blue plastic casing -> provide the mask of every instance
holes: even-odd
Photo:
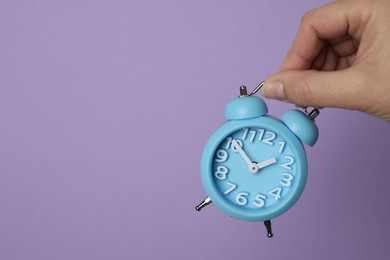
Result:
[[[225,118],[229,120],[235,120],[251,118],[262,116],[268,114],[268,109],[265,103],[261,98],[254,96],[246,96],[240,97],[234,99],[230,101],[226,107],[225,112]]]
[[[313,146],[316,142],[318,138],[319,134],[318,128],[314,122],[311,118],[301,111],[295,109],[285,112],[281,117],[282,121],[304,142],[310,146]]]
[[[207,193],[215,205],[225,213],[235,218],[246,221],[263,221],[272,219],[282,214],[295,204],[303,192],[307,178],[307,160],[305,151],[301,142],[297,137],[283,122],[276,118],[266,115],[268,110],[264,102],[260,98],[251,96],[236,98],[229,103],[225,111],[225,117],[231,120],[224,123],[211,137],[207,143],[201,158],[201,174],[202,182]],[[243,128],[265,128],[275,132],[285,140],[295,157],[296,176],[294,176],[294,184],[286,195],[279,201],[267,207],[256,209],[250,209],[237,205],[228,199],[224,195],[218,187],[213,173],[214,155],[219,145],[231,134]],[[231,161],[232,164],[243,164],[241,157],[235,161]],[[288,121],[292,115],[287,115]],[[258,185],[267,185],[262,182]]]

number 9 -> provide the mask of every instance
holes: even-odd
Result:
[[[228,153],[224,150],[223,149],[219,149],[218,151],[217,149],[216,156],[218,158],[215,158],[215,162],[224,162],[226,161],[228,157]]]

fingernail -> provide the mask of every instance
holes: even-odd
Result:
[[[282,100],[286,99],[285,98],[282,82],[278,81],[273,81],[269,83],[267,83],[265,84],[262,89],[262,94],[264,97],[277,99]]]

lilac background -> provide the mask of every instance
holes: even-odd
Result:
[[[245,84],[251,89],[260,81],[277,70],[294,37],[302,15],[307,11],[326,2],[309,0],[217,1],[28,1],[1,0],[0,5],[0,259],[227,259],[387,259],[390,252],[389,159],[389,124],[357,112],[325,109],[319,119],[320,139],[315,148],[308,148],[309,176],[306,190],[296,206],[273,222],[275,237],[267,240],[263,224],[242,222],[225,216],[213,204],[198,214],[193,207],[205,197],[199,174],[200,155],[209,136],[222,123],[225,104],[236,95],[240,85]],[[278,115],[294,106],[267,99],[271,115]]]

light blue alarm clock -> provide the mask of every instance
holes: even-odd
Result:
[[[320,113],[316,108],[310,114],[294,109],[283,114],[280,120],[274,117],[267,115],[268,109],[264,101],[260,98],[252,95],[263,85],[261,83],[249,96],[245,86],[240,87],[240,96],[229,102],[225,110],[225,117],[227,121],[211,136],[204,149],[201,160],[201,178],[208,197],[197,206],[196,210],[200,211],[205,206],[212,202],[221,210],[228,215],[240,220],[256,222],[263,221],[266,226],[268,237],[273,237],[270,220],[281,215],[294,205],[301,195],[304,189],[307,177],[307,158],[301,140],[312,147],[316,142],[318,137],[318,129],[314,122],[315,117]]]

